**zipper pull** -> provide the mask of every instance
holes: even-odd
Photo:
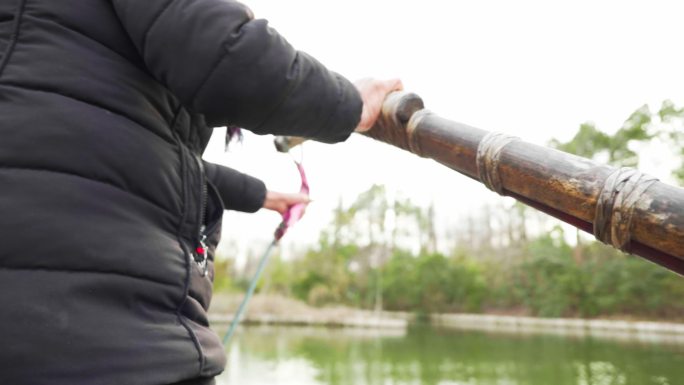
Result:
[[[208,269],[208,247],[206,244],[206,240],[207,236],[204,234],[204,226],[202,227],[201,236],[199,242],[199,246],[196,247],[195,252],[195,261],[200,269],[202,277],[206,276]]]

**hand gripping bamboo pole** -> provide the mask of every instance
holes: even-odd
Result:
[[[633,169],[621,169],[599,164],[590,160],[556,150],[528,143],[513,137],[489,132],[445,119],[425,109],[422,100],[415,93],[395,92],[386,99],[379,122],[365,135],[424,157],[430,158],[456,171],[481,182],[499,194],[509,196],[595,235],[603,242],[637,255],[684,275],[684,189],[662,183]]]

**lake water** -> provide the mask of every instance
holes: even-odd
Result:
[[[250,327],[239,330],[228,349],[228,369],[218,380],[218,385],[381,385],[408,384],[449,385],[684,385],[684,344],[612,341],[585,337],[575,338],[552,336],[536,336],[417,328],[401,331],[384,332],[367,330],[286,327]]]

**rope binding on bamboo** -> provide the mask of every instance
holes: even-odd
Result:
[[[632,229],[632,221],[636,205],[640,200],[647,189],[657,182],[657,178],[644,174],[633,168],[619,168],[609,175],[605,182],[597,201],[595,218],[593,226],[594,234],[598,240],[626,252],[629,252]]]
[[[499,167],[502,151],[507,145],[515,141],[519,140],[519,138],[502,133],[496,132],[490,132],[483,137],[478,146],[476,159],[478,175],[480,180],[486,187],[500,195],[504,195],[504,188],[499,171]]]

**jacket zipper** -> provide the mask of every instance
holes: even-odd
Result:
[[[204,223],[207,206],[207,198],[208,194],[206,181],[205,178],[205,171],[201,157],[193,153],[193,156],[197,162],[200,174],[201,194],[201,200],[197,236],[197,246],[194,254],[195,260],[203,276],[206,276],[208,269],[208,247],[206,243],[206,227]]]

